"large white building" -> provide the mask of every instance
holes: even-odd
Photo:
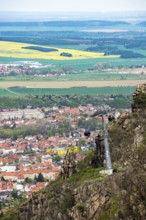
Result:
[[[33,119],[31,118],[37,119],[41,119],[45,117],[45,114],[39,110],[33,109],[26,109],[22,110],[12,111],[4,112],[0,112],[0,120],[18,119]]]

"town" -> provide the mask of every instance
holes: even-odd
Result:
[[[101,123],[101,116],[96,114],[97,110],[110,112],[112,109],[108,106],[92,106],[92,104],[88,104],[87,106],[81,106],[72,108],[70,107],[63,107],[57,106],[32,109],[30,105],[25,109],[1,109],[0,116],[0,192],[1,198],[0,202],[2,213],[13,207],[19,201],[32,195],[32,193],[41,189],[52,181],[56,180],[60,172],[61,166],[63,162],[63,159],[68,149],[71,149],[76,155],[76,161],[80,160],[84,158],[84,153],[95,147],[95,138],[97,129],[100,129]],[[91,130],[91,137],[87,138],[84,135],[85,130]],[[108,115],[104,115],[105,122],[108,122]],[[95,114],[94,119],[92,117]]]
[[[44,71],[42,70],[46,69],[51,70],[49,69],[53,67],[54,66],[50,64],[46,65],[42,65],[42,64],[38,62],[26,61],[17,61],[19,62],[15,62],[4,64],[0,64],[0,76],[17,76],[17,75],[21,76],[26,75],[26,76],[32,74],[30,75],[34,75],[39,76],[41,72],[43,76]],[[53,76],[53,75],[48,73],[48,71],[46,72],[45,70],[45,76]]]

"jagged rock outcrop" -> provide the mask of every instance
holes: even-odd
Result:
[[[76,164],[75,157],[75,153],[70,151],[71,150],[68,150],[64,158],[63,164],[62,165],[61,174],[61,178],[64,179],[71,177],[76,171]]]
[[[144,111],[146,114],[146,84],[141,84],[137,86],[136,91],[133,95],[132,110],[134,112]]]
[[[90,166],[93,159],[93,154],[90,155],[78,164],[78,171],[69,178],[65,179],[59,179],[55,182],[51,183],[47,188],[40,192],[35,193],[30,199],[10,214],[4,217],[5,220],[83,220],[142,220],[146,219],[146,141],[146,116],[144,111],[146,104],[143,99],[139,99],[139,94],[144,94],[146,85],[138,87],[136,98],[133,101],[133,114],[126,113],[119,118],[108,128],[109,134],[109,144],[111,152],[111,156],[115,170],[112,176],[103,176],[99,173],[101,168],[93,168]],[[97,146],[101,142],[98,140]]]

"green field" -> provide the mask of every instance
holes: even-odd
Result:
[[[12,97],[17,95],[12,93],[6,89],[4,89],[0,88],[0,96],[11,96]]]
[[[126,95],[130,95],[135,91],[135,87],[111,87],[93,88],[82,87],[72,88],[66,88],[62,89],[58,88],[59,89],[54,88],[48,89],[50,88],[30,88],[12,87],[14,88],[4,89],[0,89],[0,96],[11,96],[18,97],[16,96],[34,95],[74,95],[91,95],[95,96],[100,95],[105,95],[105,96],[113,94],[114,95],[120,95],[118,94]]]

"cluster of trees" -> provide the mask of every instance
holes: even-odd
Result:
[[[145,56],[143,54],[127,50],[118,50],[108,51],[108,50],[103,54],[106,55],[116,55],[114,54],[120,55],[120,57],[125,59],[132,58],[144,58]]]
[[[90,103],[94,106],[105,104],[107,104],[110,106],[116,107],[117,105],[121,108],[125,108],[130,107],[131,99],[131,95],[114,95],[112,100],[108,100],[111,96],[112,95],[106,96],[108,95],[104,96],[96,95],[98,96],[86,95],[60,95],[41,95],[43,96],[35,95],[36,96],[28,95],[30,96],[20,97],[0,97],[0,110],[6,108],[18,108],[23,109],[27,107],[27,106],[31,106],[31,108],[42,107],[53,107],[54,103],[59,106],[63,106],[76,107],[80,105],[86,106],[86,105]]]
[[[58,126],[57,132],[61,135],[62,135],[66,132],[67,133],[72,131],[73,129],[70,125],[69,121],[65,120],[65,121],[59,123]]]
[[[32,135],[37,135],[37,134],[42,132],[41,129],[41,128],[24,126],[23,128],[12,128],[14,129],[6,128],[1,128],[0,131],[0,138],[11,138],[13,140],[17,140],[17,138],[22,137],[24,138],[25,137],[29,135],[29,136]],[[44,131],[43,133],[45,133]]]
[[[128,49],[133,49],[134,48],[139,49],[146,50],[146,43],[145,39],[135,39],[137,40],[133,40],[126,44],[125,47]]]
[[[30,38],[28,37],[16,36],[18,37],[14,36],[2,36],[1,38],[0,36],[0,41],[9,41],[14,42],[27,43],[31,44],[46,45],[79,45],[80,43],[81,42],[72,41],[68,41],[63,39],[59,39],[56,37],[57,38],[45,37],[39,38],[41,37],[35,37],[35,36]]]
[[[37,50],[37,51],[46,52],[53,52],[58,51],[58,49],[52,48],[46,48],[38,46],[29,46],[25,47],[21,47],[24,49]]]
[[[63,52],[59,55],[61,56],[72,57],[72,54],[65,52]]]
[[[8,128],[6,127],[0,128],[0,138],[11,138],[12,140],[16,140],[21,137],[23,137],[23,138],[27,136],[34,135],[42,134],[42,135],[47,137],[50,136],[54,136],[57,132],[57,134],[62,135],[66,133],[67,134],[72,131],[73,131],[73,128],[71,126],[69,121],[65,120],[62,122],[58,123],[58,125],[57,126],[53,126],[51,123],[45,122],[43,121],[45,120],[39,120],[36,124],[35,126],[25,126],[17,128],[16,127],[12,128]]]
[[[145,56],[143,54],[135,52],[128,50],[122,50],[117,48],[119,47],[115,46],[101,45],[95,45],[97,46],[88,47],[87,50],[93,52],[104,52],[105,57],[107,55],[120,55],[120,57],[125,59],[132,58],[144,58]],[[133,43],[129,44],[125,47],[128,48],[132,48],[136,47],[137,44],[134,43],[132,44]],[[139,47],[141,46],[138,43]],[[145,42],[145,46],[146,48],[146,44]],[[142,41],[141,44],[142,46]]]
[[[100,46],[99,42],[97,45],[88,47],[86,50],[92,52],[103,52],[107,50],[112,51],[114,51],[118,49],[118,47],[117,46],[113,46],[105,45],[101,44]]]
[[[25,183],[31,183],[44,182],[46,181],[42,173],[39,173],[38,176],[35,176],[34,179],[32,179],[28,177],[25,178]]]

